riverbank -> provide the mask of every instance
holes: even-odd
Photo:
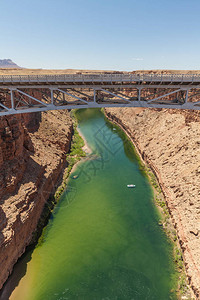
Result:
[[[55,157],[57,160],[61,159],[60,163],[56,166],[56,170],[52,169],[46,180],[50,183],[45,182],[45,188],[40,189],[40,192],[42,203],[39,198],[37,202],[40,206],[40,210],[38,210],[36,218],[32,222],[33,228],[29,233],[29,239],[22,245],[23,251],[19,253],[19,255],[16,260],[17,261],[26,251],[30,251],[38,241],[39,238],[42,242],[43,230],[48,222],[55,205],[59,202],[60,197],[67,186],[67,182],[70,175],[75,169],[80,161],[82,159],[91,153],[91,149],[84,141],[80,132],[77,127],[77,123],[73,115],[70,116],[68,112],[50,112],[46,113],[43,113],[41,122],[36,132],[30,136],[33,143],[34,150],[40,158],[40,162],[45,166],[46,161],[45,157],[50,159],[50,156],[46,157],[46,154],[51,152],[51,162],[49,160],[49,170],[55,162]],[[49,130],[50,127],[49,120],[54,120],[54,126]],[[7,291],[6,289],[1,296],[0,292],[0,299],[6,295]],[[40,142],[41,132],[43,133],[43,138]],[[31,175],[26,173],[26,178]],[[19,197],[16,193],[15,198]],[[5,279],[1,280],[4,284]],[[67,136],[63,137],[66,132]],[[62,151],[58,152],[61,147]],[[56,128],[56,124],[58,124],[58,128]],[[47,135],[46,129],[48,129],[48,133]],[[35,141],[37,141],[37,148],[35,142]],[[23,189],[23,181],[21,184]],[[72,119],[73,121],[73,128],[72,125]],[[70,129],[68,125],[68,124],[70,124]],[[61,131],[62,135],[59,135]],[[51,148],[53,143],[53,149]],[[9,274],[12,274],[11,270]],[[13,268],[14,263],[11,267]],[[67,138],[67,143],[65,143]],[[34,180],[32,175],[32,180]]]
[[[85,139],[81,133],[77,126],[77,121],[75,115],[75,113],[71,113],[71,115],[73,122],[73,134],[70,148],[69,152],[66,157],[67,165],[67,166],[64,173],[63,179],[61,184],[56,191],[54,197],[56,202],[58,202],[60,197],[64,191],[67,185],[67,181],[70,175],[75,169],[76,168],[78,163],[82,160],[88,155],[92,152]]]
[[[82,149],[87,155],[90,155],[92,152],[92,150],[89,146],[85,138],[79,128],[78,127],[76,128],[78,133],[83,140],[84,142],[84,147],[83,145]]]
[[[41,214],[47,204],[49,198],[55,191],[55,187],[61,176],[66,163],[65,156],[69,149],[71,139],[72,127],[71,119],[68,112],[55,112],[28,114],[16,116],[3,117],[0,123],[0,156],[1,174],[0,178],[1,184],[0,192],[1,198],[0,205],[0,265],[2,266],[0,274],[0,289],[11,273],[14,265],[24,252],[26,248],[35,238],[35,234]],[[6,137],[4,132],[6,127],[7,134]]]
[[[50,124],[48,124],[50,118],[60,125],[56,129],[54,125],[46,137],[42,139],[43,146],[46,146],[45,140],[47,139],[48,145],[51,146],[50,139],[51,134],[57,134],[58,142],[58,146],[53,137],[51,141],[57,150],[55,158],[60,158],[59,155],[58,148],[61,147],[67,151],[62,151],[62,158],[61,162],[56,170],[52,170],[50,177],[50,185],[48,185],[48,189],[42,190],[43,195],[45,195],[45,202],[43,201],[43,205],[37,215],[34,221],[35,226],[33,232],[30,231],[29,239],[26,244],[23,244],[23,252],[19,255],[19,259],[21,259],[21,255],[31,251],[36,243],[41,243],[43,239],[43,229],[48,223],[50,217],[55,206],[59,201],[61,196],[66,188],[70,174],[74,172],[80,161],[88,158],[92,151],[86,142],[83,136],[77,126],[77,122],[73,113],[70,117],[69,112],[49,112],[42,115],[42,121],[37,132],[37,149],[39,152],[39,145],[41,148],[41,143],[39,143],[39,138],[41,130],[45,134],[45,129],[49,128]],[[2,289],[0,295],[0,299],[4,300],[6,296],[9,299],[9,288],[7,288],[6,284],[11,285],[9,284],[10,276],[5,284],[5,289]],[[64,134],[69,130],[68,125],[70,119],[70,137],[68,133],[66,137],[62,136],[59,135],[60,130]],[[45,164],[46,161],[43,156],[43,151],[38,154]],[[66,138],[69,140],[65,146],[65,141]],[[49,149],[45,148],[46,149],[45,156]],[[54,164],[54,158],[50,163]],[[51,150],[53,155],[55,151]],[[58,118],[57,121],[53,118]],[[64,130],[63,127],[67,127]]]
[[[180,299],[191,299],[191,294],[193,298],[194,296],[198,297],[198,294],[192,285],[189,277],[187,282],[185,274],[187,273],[184,269],[183,259],[182,254],[180,248],[182,245],[178,235],[178,240],[180,244],[177,244],[176,225],[173,218],[171,204],[168,192],[164,184],[161,176],[158,169],[149,157],[145,151],[145,147],[142,147],[138,136],[136,137],[133,133],[130,126],[131,120],[140,116],[144,113],[144,109],[132,109],[131,113],[133,114],[126,119],[126,115],[124,109],[110,109],[106,108],[104,112],[106,116],[109,120],[117,125],[124,131],[135,147],[143,166],[142,166],[147,174],[152,185],[154,190],[154,199],[157,206],[158,206],[161,213],[162,221],[162,225],[167,234],[170,238],[175,246],[174,247],[174,260],[176,263],[178,270],[180,274],[178,282],[179,288],[178,294]],[[189,283],[192,289],[189,288]],[[185,268],[187,265],[185,261]],[[192,292],[194,291],[196,295]]]

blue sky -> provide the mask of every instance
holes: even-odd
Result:
[[[87,69],[127,70],[148,69],[200,69],[200,0],[167,0],[139,0],[103,0],[99,1],[91,0],[47,0],[0,0],[0,9],[1,13],[0,24],[1,31],[0,48],[0,59],[10,58],[21,66],[29,68],[45,68],[62,69],[66,68]]]

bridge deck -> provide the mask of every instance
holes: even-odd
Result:
[[[124,74],[116,74],[110,73],[112,74],[79,74],[51,75],[0,75],[0,84],[7,85],[11,84],[16,85],[22,84],[31,85],[60,84],[66,83],[75,84],[80,83],[78,84],[97,83],[124,83],[147,84],[167,84],[171,83],[178,84],[190,84],[195,85],[200,84],[200,75],[188,75],[160,74],[162,75],[156,74],[130,74],[132,73]]]

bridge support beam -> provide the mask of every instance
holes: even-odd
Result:
[[[150,103],[158,100],[163,98],[164,97],[165,97],[178,92],[182,90],[183,89],[179,89],[174,91],[173,91],[160,96],[153,99],[152,100],[148,100],[147,103]]]
[[[19,93],[20,93],[25,96],[28,97],[28,98],[33,100],[41,104],[42,105],[46,106],[49,105],[32,96],[18,89],[14,90],[17,91]]]
[[[141,100],[141,88],[138,88],[137,91],[137,95],[139,103]]]
[[[54,92],[52,88],[50,89],[51,95],[51,103],[53,106],[54,102]]]
[[[117,95],[117,93],[114,93],[109,91],[102,88],[100,90],[107,93],[111,95],[119,98],[129,103],[131,103],[131,101],[126,98],[125,98],[121,96]]]
[[[14,96],[13,89],[10,90],[11,100],[11,107],[13,111],[14,109]]]
[[[77,99],[78,100],[85,103],[89,103],[87,101],[74,95],[70,93],[65,91],[58,88],[57,90],[62,93],[72,97],[73,98]]]
[[[93,100],[94,98],[94,103],[96,103],[96,89],[94,87],[93,91],[94,93],[94,97]]]
[[[186,90],[185,103],[187,103],[188,99],[189,90],[188,89]]]
[[[56,82],[50,86],[48,77],[48,85],[40,85],[39,83],[31,86],[31,81],[24,85],[17,83],[10,85],[4,85],[0,86],[0,116],[20,113],[64,109],[100,107],[130,107],[165,108],[188,109],[200,110],[200,96],[200,80],[197,85],[192,86],[184,83],[184,75],[181,79],[181,82],[171,85],[164,82],[167,76],[160,77],[160,82],[154,82],[153,75],[150,83],[146,84],[146,76],[140,76],[140,80],[137,84],[131,84],[123,83],[123,75],[121,79],[122,82],[115,82],[115,75],[111,75],[112,82],[101,82],[95,83],[95,76],[92,84],[87,82],[87,77],[84,78],[84,82],[74,84],[72,83],[68,84]],[[102,81],[105,75],[101,75]]]

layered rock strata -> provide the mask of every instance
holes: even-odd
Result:
[[[32,233],[36,230],[39,219],[45,204],[51,193],[55,191],[55,186],[63,169],[66,164],[65,156],[69,149],[70,145],[72,130],[72,121],[67,111],[39,113],[16,115],[0,118],[0,222],[0,289],[12,270],[13,266],[25,250],[26,246],[30,243],[32,237]]]
[[[190,284],[197,298],[200,299],[200,202],[200,188],[199,184],[200,180],[200,118],[199,113],[182,111],[166,110],[160,110],[125,108],[107,108],[106,113],[110,119],[120,125],[127,133],[131,138],[145,161],[149,164],[159,180],[161,186],[175,227],[177,231],[179,241],[182,248],[186,269]]]

